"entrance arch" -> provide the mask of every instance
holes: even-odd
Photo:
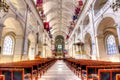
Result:
[[[85,36],[85,39],[84,43],[85,41],[84,48],[84,49],[86,53],[86,57],[89,59],[93,58],[92,57],[92,39],[90,34],[88,32]]]
[[[58,35],[57,37],[56,35],[55,41],[55,45],[54,45],[56,53],[56,56],[59,57],[64,57],[65,55],[63,51],[65,50],[65,48],[64,37],[60,35]]]

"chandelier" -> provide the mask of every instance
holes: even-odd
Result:
[[[111,6],[114,12],[119,10],[117,9],[120,8],[120,0],[115,0],[117,1],[113,2]]]
[[[7,12],[8,12],[9,6],[8,7],[7,2],[6,4],[4,0],[0,0],[0,11],[4,10],[2,11]]]

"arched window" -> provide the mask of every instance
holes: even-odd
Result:
[[[107,48],[107,53],[109,54],[113,54],[117,53],[116,43],[115,38],[113,35],[109,35],[106,40]]]
[[[7,35],[4,39],[3,50],[3,54],[6,55],[12,55],[13,54],[14,46],[14,41],[13,37],[8,35],[8,37]]]

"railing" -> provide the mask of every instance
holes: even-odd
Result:
[[[94,17],[94,22],[97,21],[97,20],[102,14],[103,16],[103,12],[104,13],[109,9],[111,2],[111,0],[110,0],[100,9],[99,13],[98,11],[97,13]]]

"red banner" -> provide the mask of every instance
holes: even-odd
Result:
[[[76,8],[75,11],[75,13],[77,16],[80,12],[80,8]]]
[[[83,5],[83,1],[81,0],[79,2],[79,6],[82,6]]]
[[[49,22],[44,22],[44,30],[45,28],[48,32],[49,30]]]
[[[69,39],[69,34],[67,34],[66,37],[66,39]]]
[[[39,7],[41,7],[43,4],[43,0],[37,0],[36,6]]]

